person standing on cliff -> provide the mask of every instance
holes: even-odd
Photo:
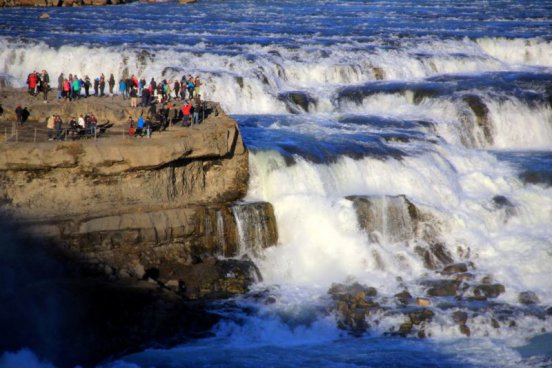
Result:
[[[21,105],[17,105],[15,109],[15,110],[17,121],[20,125],[22,122],[22,110],[23,110]]]
[[[133,84],[130,91],[130,103],[131,107],[136,108],[137,106],[137,97],[138,91],[137,89]]]
[[[94,96],[99,96],[99,77],[96,77],[94,80],[94,87],[93,85],[94,91]]]
[[[88,75],[86,75],[84,81],[85,97],[88,98],[90,96],[89,91],[89,90],[91,86],[91,81]]]
[[[34,96],[38,95],[37,94],[38,84],[38,73],[35,71],[32,72],[34,73],[31,73],[28,79],[29,83],[29,93]]]
[[[120,79],[119,84],[119,92],[122,96],[124,101],[127,98],[126,93],[127,90],[126,83],[124,79]]]
[[[42,88],[44,103],[47,103],[47,98],[50,87],[49,84],[50,82],[49,75],[46,70],[42,70],[42,78],[41,76],[42,84]]]
[[[62,140],[63,138],[63,131],[62,129],[63,123],[61,118],[60,115],[55,115],[54,121],[55,135],[55,140]]]
[[[112,98],[114,96],[114,92],[115,80],[113,73],[111,73],[108,82],[109,88],[109,92]]]
[[[70,101],[72,100],[71,93],[72,86],[68,79],[64,79],[63,84],[63,90],[62,95],[65,102],[68,98]]]
[[[190,126],[190,114],[192,106],[189,102],[189,101],[185,100],[185,105],[181,108],[183,116],[182,125],[183,127],[187,127]]]
[[[73,98],[76,99],[80,99],[81,95],[80,97],[81,84],[80,81],[77,76],[78,75],[75,75],[73,80],[73,84],[72,88],[73,92]]]
[[[200,108],[201,106],[200,95],[196,94],[192,100],[192,114],[193,112],[192,119],[192,124],[195,124],[193,125],[199,124],[199,118]]]
[[[57,94],[57,99],[61,99],[63,96],[64,75],[63,73],[63,72],[59,75],[58,79]]]
[[[99,79],[99,83],[100,95],[102,98],[105,94],[105,86],[106,82],[105,81],[105,77],[103,73],[102,72]]]
[[[177,78],[174,82],[173,91],[174,89],[175,95],[175,100],[180,98],[180,83]]]

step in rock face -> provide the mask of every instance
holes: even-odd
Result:
[[[420,210],[404,195],[392,196],[381,195],[371,196],[347,196],[346,199],[351,200],[356,211],[359,227],[364,230],[371,241],[383,244],[413,242],[414,250],[421,258],[426,268],[434,270],[438,269],[453,262],[453,258],[446,245],[440,238],[439,222],[432,216]]]

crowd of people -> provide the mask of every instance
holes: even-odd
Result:
[[[128,122],[128,131],[131,136],[150,135],[155,129],[164,130],[170,125],[177,125],[188,127],[194,124],[199,124],[204,114],[204,104],[201,99],[200,90],[202,84],[198,76],[184,75],[179,79],[172,80],[162,79],[158,82],[152,77],[148,83],[144,77],[140,79],[133,74],[128,77],[119,79],[118,88],[112,72],[107,79],[102,72],[92,80],[88,75],[81,77],[75,74],[60,73],[57,83],[57,99],[65,101],[71,101],[89,97],[120,96],[125,100],[129,100],[130,108],[142,108],[142,112],[136,122],[131,116]],[[68,122],[68,128],[63,129],[63,121],[59,115],[54,115],[47,119],[48,138],[52,140],[65,138],[65,132],[75,133],[81,131],[95,133],[97,121],[93,114],[87,114],[78,118],[74,117]],[[50,77],[45,69],[41,73],[34,71],[27,76],[28,93],[33,96],[43,95],[44,103],[48,103],[48,94],[51,89]],[[157,105],[162,105],[158,110]]]
[[[153,78],[147,83],[145,78],[139,79],[134,75],[119,80],[117,89],[115,88],[116,82],[112,72],[108,78],[102,73],[92,80],[88,75],[81,77],[71,73],[66,76],[63,72],[58,76],[57,91],[57,98],[67,100],[86,98],[92,96],[98,97],[119,95],[130,100],[131,107],[145,107],[152,103],[161,103],[173,100],[190,100],[200,95],[200,88],[202,84],[198,76],[194,77],[192,75],[184,76],[179,80],[171,80],[163,79],[158,82]],[[29,94],[37,96],[42,92],[46,103],[48,93],[51,89],[49,73],[45,70],[40,73],[34,71],[28,75],[26,82]],[[140,97],[140,103],[137,102]]]
[[[57,114],[50,116],[47,120],[46,125],[48,132],[48,140],[64,140],[68,138],[73,139],[83,136],[95,137],[97,133],[98,122],[93,113],[84,115],[82,113],[78,118],[74,117],[71,118],[68,123],[68,127],[64,130],[61,116]]]

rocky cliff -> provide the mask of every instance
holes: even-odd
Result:
[[[7,350],[27,346],[59,365],[94,364],[111,355],[139,348],[152,341],[171,343],[171,337],[204,334],[217,319],[202,308],[206,301],[244,293],[260,276],[255,266],[244,253],[276,244],[277,234],[272,207],[269,203],[245,203],[238,201],[246,194],[249,175],[247,151],[236,122],[215,105],[214,109],[201,125],[187,128],[173,126],[149,139],[124,137],[121,119],[115,119],[116,126],[102,138],[67,141],[9,141],[0,143],[0,220],[0,225],[4,224],[3,254],[13,254],[0,263],[0,275],[8,275],[8,292],[0,292],[0,329],[21,329],[15,337],[0,338],[0,348]],[[31,106],[35,119],[25,123],[43,129],[42,117],[68,109],[92,109],[100,119],[119,114],[123,103],[105,98],[64,105],[60,102]],[[35,330],[51,313],[42,302],[51,299],[61,306],[51,318],[58,321],[68,321],[55,326],[64,337],[58,338],[64,348],[54,352],[48,350],[51,344],[36,337],[43,333]],[[35,312],[44,308],[46,315],[38,317]],[[3,118],[11,119],[11,107]]]

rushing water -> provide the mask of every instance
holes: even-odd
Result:
[[[274,206],[279,234],[278,246],[252,254],[265,280],[254,288],[258,292],[271,294],[271,304],[246,296],[237,300],[244,312],[213,307],[227,318],[215,328],[213,337],[166,350],[150,349],[112,363],[108,367],[246,367],[481,366],[544,366],[552,363],[551,344],[552,318],[528,311],[518,302],[518,293],[531,290],[538,296],[542,310],[552,302],[552,3],[540,0],[510,1],[337,1],[333,0],[279,1],[202,0],[193,5],[135,3],[122,6],[47,9],[50,19],[38,20],[44,9],[0,9],[0,77],[12,84],[21,87],[28,72],[46,68],[54,81],[61,72],[92,76],[113,72],[117,79],[127,72],[140,76],[173,79],[189,74],[202,76],[202,96],[217,101],[238,120],[251,154],[251,180],[247,201],[268,201]],[[332,283],[357,281],[378,288],[381,303],[406,287],[417,295],[424,295],[419,280],[439,276],[427,267],[413,248],[429,240],[419,233],[394,231],[389,207],[393,197],[407,200],[429,216],[428,224],[456,262],[469,262],[477,278],[489,275],[507,289],[496,301],[517,310],[515,326],[495,328],[490,325],[491,312],[483,309],[469,315],[470,339],[461,334],[446,310],[436,310],[437,315],[427,327],[428,339],[390,337],[384,334],[402,321],[398,315],[379,315],[367,334],[356,338],[337,328],[334,316],[323,312],[329,302],[326,291]],[[381,228],[368,233],[359,226],[358,215],[349,196],[377,196]],[[39,359],[27,351],[1,356],[1,364],[40,365]]]

